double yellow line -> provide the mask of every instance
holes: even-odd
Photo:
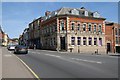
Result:
[[[21,63],[32,73],[35,77],[36,78],[39,80],[40,80],[40,79],[36,73],[27,65],[24,61],[15,55],[16,56],[18,60],[20,60]]]

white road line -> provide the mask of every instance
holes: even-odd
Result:
[[[20,60],[21,63],[32,73],[35,77],[36,78],[38,79],[36,80],[40,80],[39,76],[26,64],[23,60],[16,56],[17,59]]]
[[[94,63],[102,64],[102,62],[98,61],[87,60],[75,58],[71,58],[71,59],[81,61],[87,62]]]
[[[7,57],[11,57],[13,55],[7,54],[3,56]]]
[[[45,54],[45,55],[55,57],[60,58],[62,56],[53,55],[49,54]]]

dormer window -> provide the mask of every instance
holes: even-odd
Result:
[[[51,17],[57,15],[57,12],[55,11],[51,13]]]
[[[86,16],[88,16],[88,11],[85,11],[84,14]]]
[[[79,15],[79,11],[75,9],[74,9],[70,11],[72,12],[70,13],[77,15]]]
[[[97,12],[94,12],[93,15],[93,17],[99,18],[100,16],[101,15]]]

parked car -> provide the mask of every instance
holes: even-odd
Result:
[[[7,48],[9,50],[15,50],[16,45],[8,45]]]
[[[22,45],[17,45],[15,48],[14,53],[16,54],[19,53],[17,54],[22,53],[23,53],[27,54],[28,52],[28,48],[26,46]]]

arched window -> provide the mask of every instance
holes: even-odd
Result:
[[[90,23],[88,26],[88,31],[92,31],[91,30],[92,25]]]
[[[64,21],[61,21],[61,25],[60,23],[61,27],[62,32],[64,29]]]
[[[75,25],[76,24],[72,23],[71,29],[74,30]]]
[[[102,25],[99,25],[98,28],[98,32],[102,32]]]
[[[77,29],[78,30],[80,30],[80,24],[78,24]]]
[[[96,30],[97,26],[95,24],[94,26],[94,32],[96,32]]]
[[[86,31],[86,24],[83,24],[83,31]]]

